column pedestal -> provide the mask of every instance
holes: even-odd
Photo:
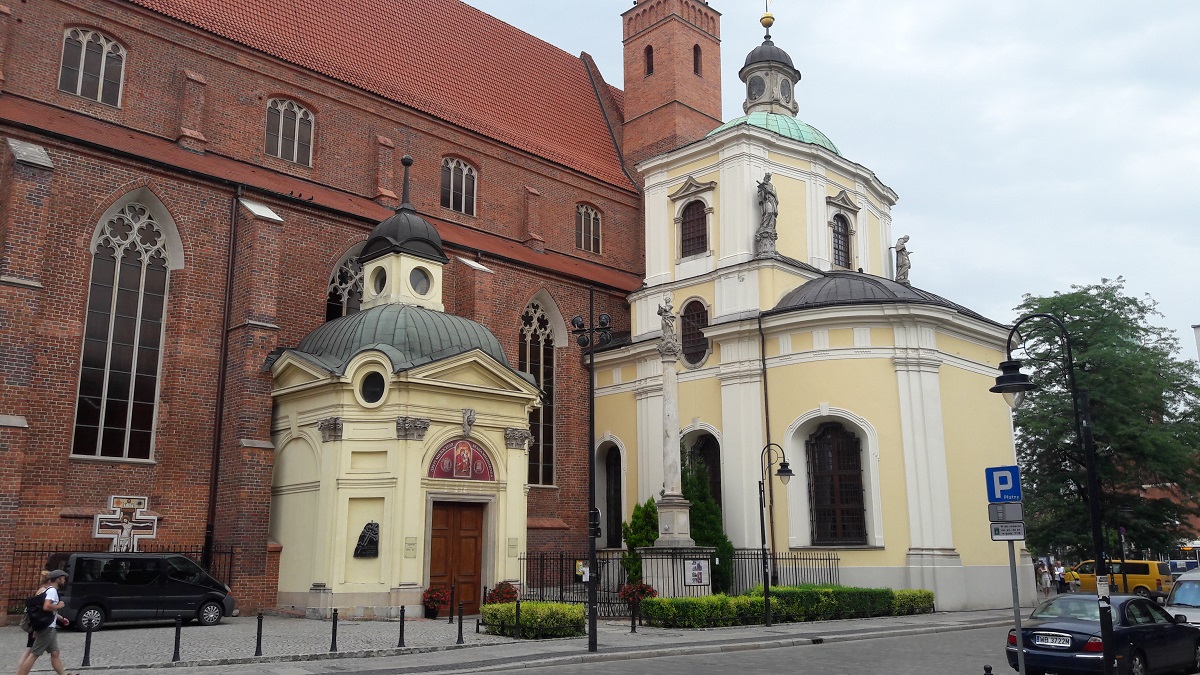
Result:
[[[695,547],[695,542],[690,536],[690,501],[679,495],[666,495],[657,500],[659,531],[658,537],[654,544],[654,548],[680,548]]]

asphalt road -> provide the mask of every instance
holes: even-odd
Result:
[[[767,674],[776,673],[810,673],[814,675],[982,675],[985,664],[992,665],[996,675],[1015,673],[1006,663],[1004,651],[1007,628],[992,628],[932,634],[738,652],[617,661],[546,668],[524,668],[492,672],[529,675],[548,673],[581,673],[589,675],[627,675],[645,673],[656,675],[695,675],[743,673]]]

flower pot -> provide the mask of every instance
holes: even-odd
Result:
[[[428,606],[424,606],[424,614],[426,619],[436,619],[439,612],[439,608],[435,607]]]

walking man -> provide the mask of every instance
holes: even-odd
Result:
[[[39,657],[48,651],[51,656],[51,665],[58,675],[68,675],[63,666],[57,638],[57,625],[67,625],[67,620],[57,614],[57,610],[66,605],[60,599],[59,591],[66,585],[68,575],[63,570],[55,570],[48,573],[46,583],[39,587],[35,595],[45,594],[41,610],[53,614],[49,625],[33,631],[34,637],[32,648],[23,658],[17,670],[17,675],[28,675]]]

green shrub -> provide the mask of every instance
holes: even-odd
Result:
[[[932,613],[934,609],[934,592],[921,589],[903,589],[896,591],[892,608],[892,614],[898,616],[903,615]]]
[[[891,614],[894,600],[894,591],[884,588],[863,588],[828,585],[816,586],[772,587],[772,616],[787,621],[805,621],[886,616]],[[763,597],[763,586],[757,586],[746,592],[752,597]]]
[[[521,621],[519,638],[532,639],[581,636],[586,634],[585,614],[584,605],[577,604],[533,601],[521,602]],[[487,633],[513,637],[517,637],[516,625],[516,603],[485,604],[480,608]]]
[[[641,603],[642,618],[649,626],[661,627],[700,628],[716,626],[748,625],[762,623],[764,599],[745,596],[731,596],[718,594],[709,596],[674,598],[648,598]]]
[[[622,555],[621,565],[625,570],[628,583],[639,583],[643,581],[642,562],[636,548],[652,546],[658,536],[658,512],[654,498],[649,498],[644,506],[635,504],[629,523],[622,523],[622,532],[626,545],[626,550]]]

